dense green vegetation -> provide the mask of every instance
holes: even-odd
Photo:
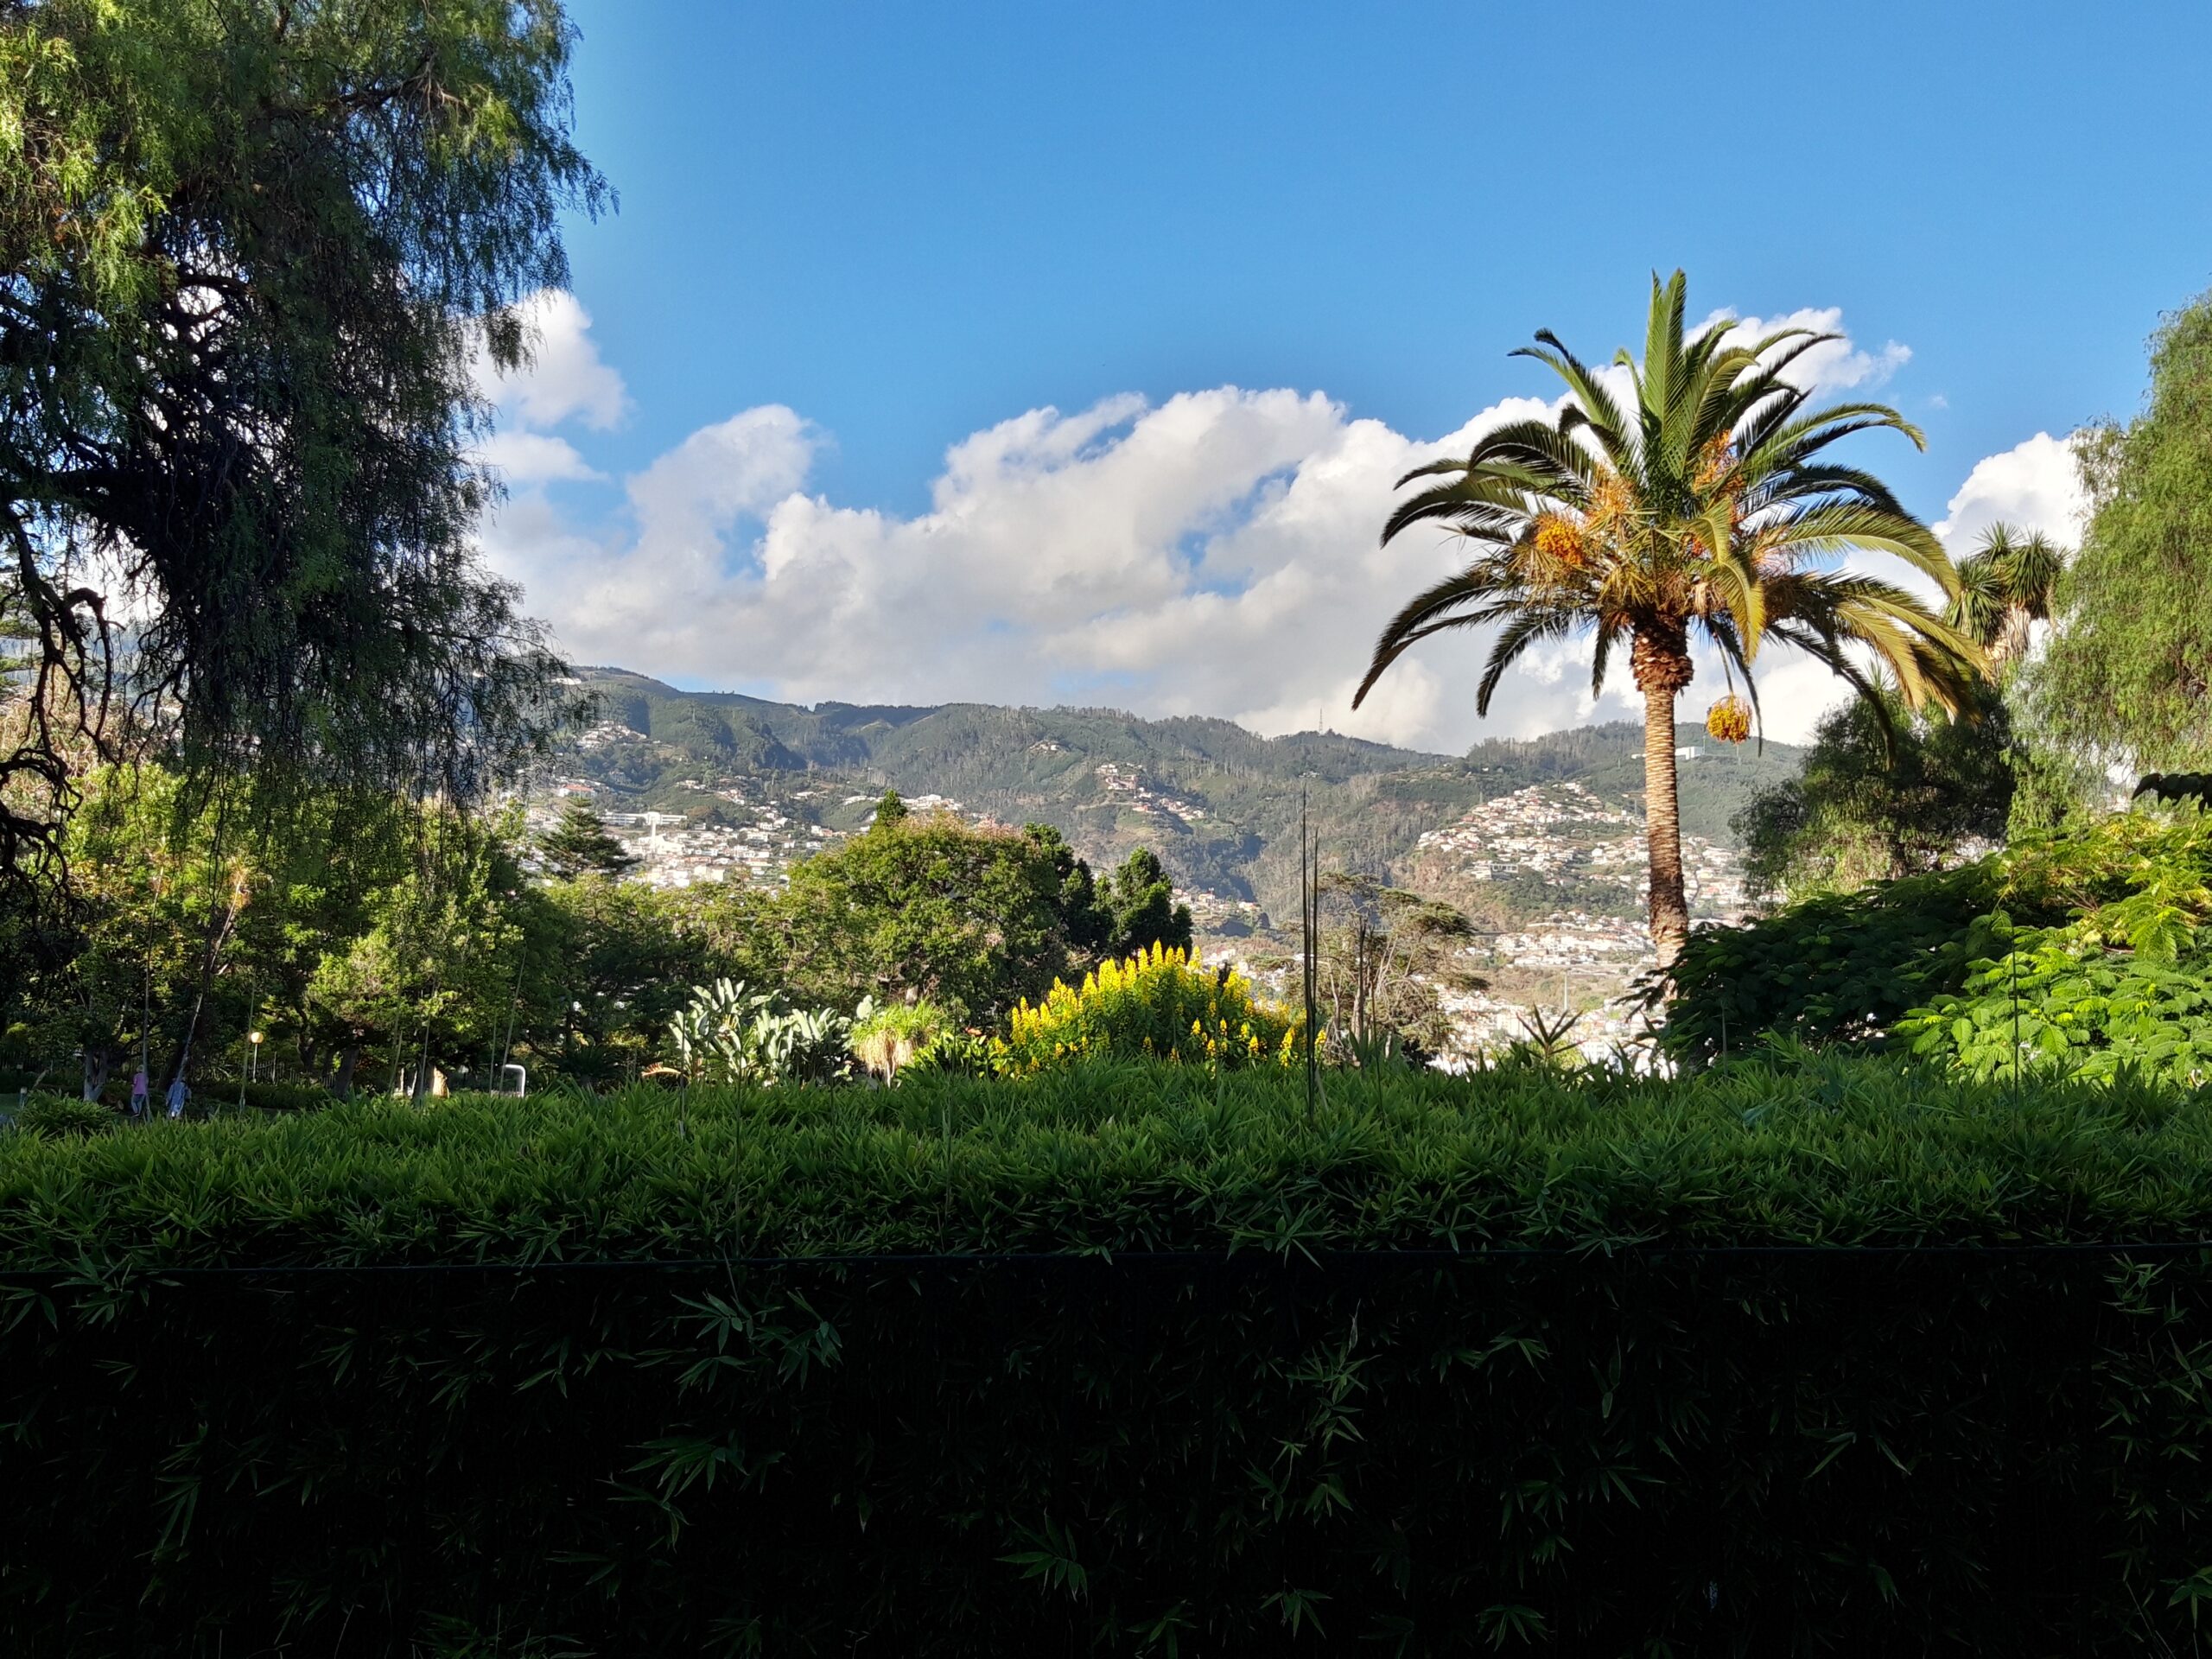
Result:
[[[1756,1057],[1694,1079],[1566,1078],[1531,1065],[1455,1078],[1415,1070],[1334,1075],[1312,1115],[1295,1074],[1151,1065],[1050,1070],[1014,1080],[921,1073],[895,1090],[632,1090],[614,1095],[359,1100],[309,1114],[225,1110],[204,1123],[124,1125],[91,1138],[0,1137],[0,1264],[115,1274],[191,1265],[903,1254],[957,1251],[1233,1249],[1294,1257],[1309,1249],[1548,1246],[2190,1238],[2212,1217],[2212,1102],[2158,1090],[1987,1086],[1919,1077],[1891,1061]]]
[[[486,412],[473,372],[479,353],[511,367],[531,346],[515,302],[566,280],[559,217],[603,205],[605,187],[569,140],[569,23],[556,0],[355,0],[345,5],[271,4],[265,0],[46,0],[0,11],[0,632],[20,666],[0,697],[0,885],[39,866],[51,875],[75,780],[88,760],[157,753],[207,789],[253,789],[258,815],[329,791],[357,792],[363,810],[400,793],[477,800],[490,777],[548,728],[550,661],[507,588],[477,566],[473,537],[490,485],[471,454]]]
[[[157,1096],[180,1071],[197,1088],[234,1083],[253,1029],[266,1039],[256,1068],[348,1093],[356,1085],[429,1090],[436,1073],[479,1085],[515,1063],[537,1078],[617,1084],[677,1057],[671,1027],[696,988],[722,978],[746,982],[795,1016],[846,1019],[874,1006],[931,1000],[956,1024],[998,1027],[1014,1006],[1096,964],[1159,944],[1187,949],[1192,924],[1156,859],[1140,850],[1098,880],[1053,829],[976,830],[942,816],[910,814],[889,795],[874,828],[798,866],[784,888],[721,886],[664,893],[619,879],[624,854],[586,812],[569,815],[534,849],[512,817],[488,823],[426,812],[414,826],[340,810],[252,835],[194,805],[174,775],[149,768],[92,775],[64,845],[79,873],[70,957],[0,980],[0,1088],[60,1082],[118,1101],[142,1063]],[[531,858],[543,858],[551,880],[528,875]]]
[[[1798,901],[1751,925],[1698,935],[1680,966],[1663,1043],[1671,1054],[1705,1064],[1776,1037],[1815,1044],[1901,1045],[1925,1061],[1982,1076],[2045,1075],[2111,1079],[2126,1071],[2194,1087],[2212,1077],[2212,818],[2190,804],[2173,812],[2148,809],[2017,839],[2005,851],[1955,868]]]
[[[13,1650],[198,1654],[200,1642],[449,1654],[612,1651],[1272,1653],[1373,1640],[1407,1655],[1519,1642],[1586,1650],[2135,1652],[2185,1646],[2202,1560],[2212,1324],[2203,1253],[2155,1254],[2212,1224],[2212,1116],[2167,1090],[1932,1084],[1878,1062],[1812,1059],[1786,1070],[1743,1064],[1687,1082],[1566,1082],[1541,1071],[1336,1078],[1311,1116],[1295,1075],[1156,1066],[857,1090],[351,1103],[321,1113],[0,1140],[0,1636]],[[1730,1254],[1736,1246],[1906,1246],[1906,1254]]]
[[[2077,443],[2092,509],[2078,551],[2058,576],[2053,607],[2056,626],[2044,659],[2029,669],[2038,717],[2058,741],[2101,754],[2121,757],[2141,770],[2189,770],[2212,762],[2212,616],[2203,601],[2212,568],[2212,296],[2206,295],[2167,319],[2152,343],[2152,385],[2143,415],[2125,425],[2093,428]]]
[[[1759,893],[1803,895],[1932,871],[1956,861],[1962,849],[1984,849],[2003,842],[2012,818],[2018,763],[2009,712],[1995,688],[1983,688],[1973,697],[1966,720],[1936,719],[1905,709],[1892,698],[1855,701],[1823,718],[1796,776],[1760,791],[1733,820],[1751,888]]]

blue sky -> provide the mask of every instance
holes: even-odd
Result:
[[[2212,16],[2203,6],[1716,6],[769,5],[576,0],[579,137],[621,194],[616,215],[572,229],[575,342],[601,380],[598,403],[541,396],[538,417],[509,422],[569,446],[577,462],[515,474],[516,500],[486,543],[575,649],[681,679],[795,696],[1082,697],[1274,722],[1353,673],[1374,618],[1330,595],[1322,539],[1286,553],[1254,530],[1323,470],[1405,458],[1357,439],[1378,427],[1419,449],[1507,397],[1552,396],[1539,367],[1505,356],[1540,326],[1598,355],[1636,336],[1649,270],[1686,266],[1694,314],[1836,312],[1857,356],[1830,389],[1892,400],[1928,431],[1926,456],[1896,441],[1863,451],[1930,521],[1942,520],[1979,462],[2137,404],[2156,318],[2212,283],[2212,104],[2201,96]],[[915,608],[883,569],[1004,507],[1048,570],[995,615],[850,639],[872,602]],[[1300,565],[1308,600],[1346,613],[1340,639],[1301,625],[1276,644],[1331,669],[1289,684],[1263,621],[1292,614],[1291,595],[1235,626],[1189,601],[1244,595]],[[1376,734],[1456,747],[1472,734],[1453,663],[1472,643],[1438,654],[1433,694],[1389,715]],[[1521,729],[1593,716],[1571,670],[1553,664],[1503,718]],[[1988,513],[2049,512],[2054,448],[1990,474]],[[1039,489],[1076,513],[1103,489],[1125,533],[1084,554],[1037,517]],[[1146,474],[1140,454],[1225,444],[1216,482]],[[594,569],[656,588],[656,620],[613,626]],[[1177,397],[1281,392],[1266,410],[1217,401],[1122,454]],[[1044,409],[1062,418],[989,443],[947,478],[949,450]],[[1420,557],[1356,579],[1399,597],[1433,567]],[[1211,621],[1244,671],[1190,672]],[[774,584],[810,569],[817,592],[779,611]],[[1175,655],[1151,658],[1128,637],[1148,617]],[[797,493],[823,522],[778,528],[779,506]],[[830,630],[810,658],[790,645],[810,623]],[[788,412],[711,439],[734,416]]]

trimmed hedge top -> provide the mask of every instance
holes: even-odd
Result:
[[[1810,1056],[1796,1063],[1736,1063],[1687,1080],[1563,1081],[1535,1070],[1477,1076],[1332,1074],[1323,1108],[1309,1122],[1300,1080],[1264,1071],[1217,1076],[1192,1067],[1085,1068],[1012,1082],[934,1077],[893,1090],[647,1091],[601,1098],[368,1100],[313,1114],[131,1125],[92,1138],[0,1134],[0,1268],[111,1273],[124,1268],[1018,1252],[1440,1249],[2158,1241],[2212,1237],[2212,1097],[2153,1090],[1937,1083],[1879,1059]]]

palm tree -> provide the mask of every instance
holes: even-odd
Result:
[[[1945,620],[1987,650],[1993,673],[1999,675],[2027,652],[2032,622],[2049,619],[2053,589],[2064,562],[2061,550],[2041,533],[2024,536],[2014,527],[1999,522],[1987,529],[1975,550],[1957,564],[1960,585],[1946,613]]]
[[[1875,476],[1822,455],[1847,435],[1886,427],[1923,445],[1921,434],[1887,405],[1858,403],[1811,408],[1809,392],[1783,378],[1791,363],[1832,336],[1797,327],[1736,343],[1725,322],[1685,335],[1686,281],[1679,270],[1663,285],[1655,274],[1644,358],[1617,353],[1618,377],[1591,370],[1548,330],[1522,351],[1559,373],[1569,392],[1557,421],[1519,420],[1482,436],[1468,456],[1419,468],[1399,481],[1441,477],[1399,505],[1382,531],[1385,544],[1414,524],[1435,523],[1478,546],[1472,564],[1414,598],[1384,628],[1353,706],[1409,646],[1444,630],[1499,625],[1478,691],[1482,715],[1506,670],[1534,644],[1587,633],[1594,637],[1593,693],[1601,692],[1614,651],[1626,639],[1632,677],[1644,696],[1650,930],[1661,967],[1672,966],[1689,932],[1681,861],[1675,754],[1675,699],[1694,679],[1695,643],[1716,648],[1729,681],[1741,674],[1749,705],[1729,694],[1709,721],[1717,734],[1741,738],[1758,710],[1751,666],[1764,640],[1777,638],[1820,660],[1878,708],[1885,677],[1915,709],[1932,702],[1956,715],[1985,658],[1973,639],[1898,585],[1838,567],[1853,550],[1894,554],[1955,594],[1960,578],[1940,544]]]

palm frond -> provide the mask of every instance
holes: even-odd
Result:
[[[1567,384],[1581,414],[1611,457],[1617,445],[1625,441],[1629,425],[1620,408],[1597,375],[1548,330],[1540,330],[1535,337],[1538,346],[1518,348],[1508,355],[1529,357],[1545,363]]]
[[[1379,636],[1368,670],[1353,695],[1352,708],[1357,709],[1381,675],[1411,645],[1439,631],[1478,625],[1484,618],[1463,608],[1510,593],[1516,586],[1510,571],[1487,561],[1425,589],[1391,619]]]
[[[1770,544],[1800,553],[1835,554],[1855,550],[1882,552],[1897,556],[1937,582],[1948,593],[1956,590],[1959,573],[1930,530],[1914,518],[1846,498],[1821,500],[1809,506],[1786,508],[1761,521],[1758,533]]]
[[[1586,619],[1572,612],[1548,609],[1530,609],[1521,612],[1502,629],[1493,645],[1478,689],[1477,707],[1478,715],[1486,715],[1496,689],[1505,672],[1529,646],[1543,639],[1565,636],[1586,625]]]

